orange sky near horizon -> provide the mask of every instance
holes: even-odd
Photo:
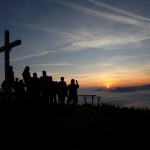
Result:
[[[85,88],[96,87],[107,88],[105,87],[110,86],[110,88],[123,87],[141,86],[142,85],[150,84],[150,81],[148,77],[142,78],[138,77],[138,76],[136,77],[128,76],[128,78],[115,78],[117,79],[112,78],[100,79],[102,78],[97,79],[99,78],[95,79],[94,78],[89,79],[85,80],[87,79],[79,79],[79,81],[80,87]]]

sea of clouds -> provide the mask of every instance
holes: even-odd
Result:
[[[105,103],[121,107],[126,107],[130,108],[131,107],[145,109],[150,109],[150,90],[140,90],[129,92],[130,91],[122,92],[117,92],[106,90],[102,90],[91,88],[86,88],[84,89],[79,89],[78,91],[78,95],[87,95],[94,94],[92,95],[102,96],[101,100],[100,101],[101,103]],[[79,96],[79,105],[81,105],[85,102],[83,97],[81,96]],[[94,103],[96,106],[98,102],[98,98],[96,96],[94,99]],[[91,105],[91,98],[87,98],[87,103],[90,103]]]

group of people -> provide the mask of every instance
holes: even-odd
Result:
[[[64,77],[61,77],[59,82],[53,80],[52,76],[48,76],[46,72],[47,71],[42,71],[42,75],[39,79],[37,76],[37,74],[35,71],[31,77],[30,71],[30,67],[28,66],[26,66],[22,73],[22,75],[23,79],[14,78],[13,66],[10,66],[9,75],[9,84],[11,91],[12,94],[18,99],[23,99],[26,97],[31,98],[33,103],[41,102],[45,104],[53,103],[68,104],[68,105],[72,103],[72,104],[76,105],[78,103],[78,99],[77,90],[79,87],[78,81],[74,79],[71,79],[71,82],[68,86],[64,79]],[[4,80],[1,85],[2,89],[6,91],[6,87],[5,80]],[[67,101],[65,101],[66,99],[67,97]]]

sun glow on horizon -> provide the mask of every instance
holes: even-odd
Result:
[[[110,88],[110,85],[105,86],[108,88]]]
[[[111,83],[105,83],[105,86],[108,90],[111,86]]]

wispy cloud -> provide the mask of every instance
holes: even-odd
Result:
[[[70,66],[74,65],[74,64],[62,62],[63,63],[55,63],[41,64],[36,64],[36,66]]]
[[[141,16],[128,12],[124,10],[122,10],[112,6],[106,4],[95,0],[89,0],[90,2],[98,6],[103,7],[107,9],[111,10],[117,13],[125,15],[133,18],[138,19],[142,21],[148,21],[150,24],[150,19],[145,17]]]
[[[108,19],[114,21],[130,24],[135,25],[140,27],[144,27],[148,28],[150,25],[150,19],[136,15],[133,14],[122,10],[120,9],[118,9],[108,5],[103,4],[105,3],[100,3],[96,1],[89,0],[89,1],[94,3],[102,7],[104,7],[110,10],[112,10],[118,13],[119,14],[114,14],[110,13],[107,11],[108,12],[103,12],[96,10],[91,9],[87,7],[79,5],[69,2],[57,0],[50,0],[63,5],[69,7],[80,10],[81,11],[89,14],[94,15],[105,18],[106,19]]]
[[[95,74],[86,73],[83,73],[79,74],[75,74],[70,76],[83,77],[89,77],[94,75]]]
[[[107,49],[111,50],[124,49],[124,47],[130,46],[130,48],[133,47],[135,48],[135,46],[140,47],[141,45],[141,43],[140,42],[144,40],[150,39],[150,35],[145,35],[148,33],[140,33],[139,31],[139,33],[135,35],[131,35],[130,33],[125,35],[119,35],[115,36],[113,35],[101,37],[95,37],[94,35],[92,39],[90,39],[79,41],[75,41],[71,43],[66,47],[64,49],[65,51],[70,52],[74,52],[84,50],[90,48],[98,48]]]
[[[38,53],[25,56],[12,59],[10,60],[13,61],[17,61],[27,59],[41,56],[51,53],[53,53],[53,51],[45,51]]]
[[[85,36],[83,36],[80,34],[68,32],[58,30],[57,28],[57,30],[53,28],[48,27],[50,26],[46,27],[48,26],[39,25],[31,23],[25,22],[21,22],[15,21],[15,25],[16,23],[18,27],[19,26],[31,29],[40,31],[45,32],[52,33],[58,36],[59,37],[63,38],[63,39],[67,38],[68,41],[68,39],[70,40],[75,39],[73,40],[78,39],[85,39]]]
[[[88,0],[91,2],[97,5],[105,8],[109,10],[109,11],[103,12],[89,8],[86,6],[77,5],[77,4],[69,2],[57,0],[51,0],[62,5],[76,9],[86,13],[92,15],[104,18],[109,20],[113,23],[115,21],[119,23],[123,23],[124,28],[126,28],[125,32],[121,30],[118,29],[115,34],[110,28],[109,30],[111,31],[110,35],[103,35],[97,36],[91,32],[89,32],[90,36],[86,37],[88,38],[77,40],[79,41],[74,41],[70,42],[70,45],[63,49],[69,52],[73,52],[87,49],[88,48],[97,48],[114,49],[118,49],[123,48],[123,45],[128,46],[128,45],[133,46],[141,46],[141,41],[145,40],[150,39],[150,32],[149,28],[150,24],[150,19],[140,16],[131,13],[105,4],[94,0]],[[126,24],[131,25],[131,28],[134,28],[132,32],[124,25]],[[114,12],[115,13],[109,12],[110,10]]]
[[[113,22],[115,21],[120,23],[127,24],[131,25],[131,28],[134,28],[132,32],[125,27],[126,28],[126,32],[123,31],[118,29],[115,34],[113,30],[114,29],[109,29],[111,33],[107,34],[101,34],[102,31],[104,27],[102,27],[101,31],[99,28],[99,36],[90,30],[86,31],[83,28],[81,32],[77,28],[75,32],[74,32],[70,30],[60,31],[61,30],[56,30],[55,27],[52,28],[40,25],[29,23],[18,23],[18,25],[28,28],[40,31],[49,32],[54,34],[63,39],[64,39],[64,44],[66,41],[66,44],[62,45],[61,44],[61,49],[56,47],[52,48],[56,51],[75,52],[88,49],[91,48],[114,49],[121,49],[128,46],[131,48],[137,46],[141,46],[141,41],[145,40],[150,39],[150,32],[149,27],[150,23],[150,19],[140,16],[131,13],[105,4],[94,0],[90,0],[88,1],[98,6],[103,7],[107,9],[108,11],[102,12],[99,10],[95,10],[91,8],[88,8],[88,6],[84,6],[69,2],[61,0],[49,0],[55,2],[64,6],[79,10],[84,13],[92,15],[106,19]],[[40,54],[31,55],[20,58],[18,58],[18,60],[23,59],[25,59],[38,56],[45,55],[49,52],[44,52],[43,54],[39,53]],[[115,13],[110,13],[110,10],[114,12]],[[138,27],[137,28],[137,29],[133,27],[134,26]]]

